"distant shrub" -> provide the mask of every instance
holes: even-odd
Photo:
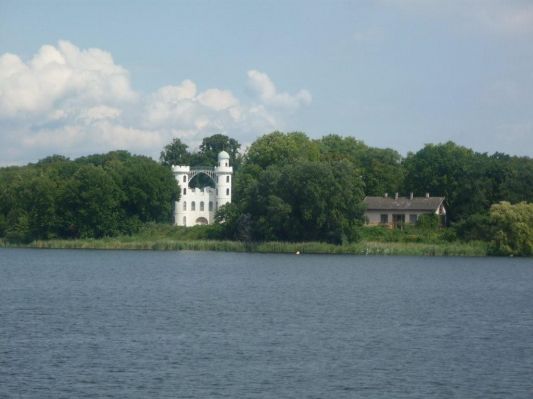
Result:
[[[495,255],[505,255],[528,256],[533,255],[533,203],[529,203],[523,202],[513,205],[508,202],[502,202],[491,206],[490,213],[490,219],[494,227],[494,235],[489,246],[489,253]]]
[[[418,219],[416,225],[418,228],[427,229],[434,229],[438,227],[440,223],[440,219],[438,215],[432,214],[422,214]]]

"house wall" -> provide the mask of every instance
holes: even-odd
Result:
[[[381,225],[381,214],[388,214],[388,225],[393,225],[393,215],[400,214],[405,215],[405,223],[407,224],[411,223],[410,219],[410,215],[416,215],[417,218],[421,215],[425,213],[431,213],[433,212],[413,211],[393,211],[395,212],[387,211],[365,211],[365,217],[368,225]]]

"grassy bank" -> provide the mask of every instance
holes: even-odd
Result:
[[[319,242],[292,243],[282,242],[247,243],[235,241],[201,240],[174,240],[166,239],[144,240],[124,239],[118,238],[63,240],[57,240],[35,241],[23,246],[34,248],[90,249],[121,249],[144,250],[186,250],[273,253],[294,253],[298,251],[304,254],[344,254],[367,255],[403,255],[426,256],[486,256],[486,246],[481,243],[450,243],[434,244],[412,243],[392,243],[363,241],[357,243],[342,245],[336,245]]]
[[[443,232],[437,232],[433,235],[426,232],[419,232],[407,231],[403,232],[378,229],[365,229],[360,242],[341,245],[335,245],[322,242],[304,242],[300,243],[282,242],[266,242],[254,243],[213,239],[213,226],[197,226],[189,228],[159,224],[151,224],[145,226],[134,235],[103,238],[99,239],[76,239],[68,240],[60,239],[40,240],[25,244],[13,244],[0,240],[0,246],[35,248],[68,249],[120,249],[143,250],[185,250],[272,253],[288,253],[321,254],[388,255],[441,256],[485,256],[487,252],[486,244],[481,242],[474,242],[468,243],[456,241],[448,241],[442,237]]]

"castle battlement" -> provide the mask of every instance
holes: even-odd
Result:
[[[175,173],[188,173],[190,170],[190,166],[174,165],[172,165],[172,171]]]

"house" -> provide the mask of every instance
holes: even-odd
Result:
[[[369,196],[365,197],[364,202],[366,206],[365,219],[367,225],[382,225],[392,227],[400,226],[404,224],[412,224],[416,223],[419,217],[424,214],[434,214],[441,217],[441,223],[445,223],[446,210],[444,206],[444,197],[431,197],[427,192],[425,197],[414,197],[412,192],[409,197],[399,197],[397,192],[393,199],[386,193],[383,197]]]

